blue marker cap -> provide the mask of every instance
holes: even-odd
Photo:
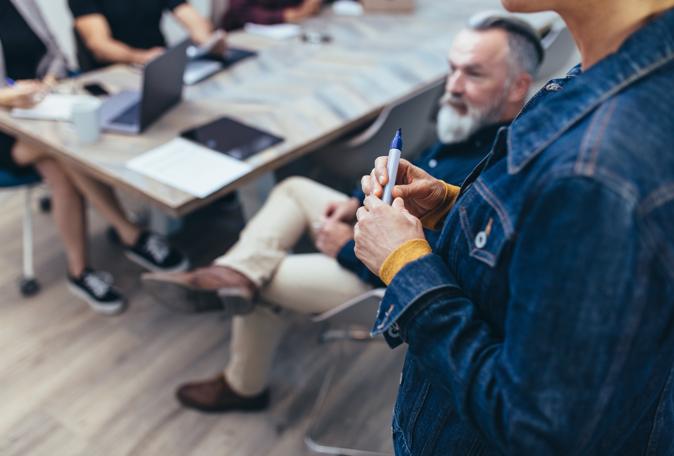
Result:
[[[396,133],[394,138],[392,141],[390,149],[393,149],[402,150],[403,143],[402,142],[401,132],[401,128],[399,128]]]

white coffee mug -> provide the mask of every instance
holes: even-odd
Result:
[[[99,99],[91,97],[90,99],[84,100],[73,104],[71,112],[71,121],[78,140],[79,144],[90,144],[99,140],[100,136],[100,110],[102,103]]]

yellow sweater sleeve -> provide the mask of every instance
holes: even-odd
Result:
[[[403,268],[406,264],[433,252],[430,245],[425,239],[415,239],[407,242],[400,246],[390,254],[380,268],[379,273],[381,280],[388,286],[399,270]]]
[[[446,190],[443,202],[438,207],[421,218],[420,220],[424,228],[436,231],[441,230],[447,215],[453,206],[458,196],[460,189],[460,187],[450,185],[443,182],[445,184]]]

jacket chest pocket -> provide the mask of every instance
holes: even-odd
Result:
[[[463,200],[459,209],[459,214],[462,234],[468,245],[468,252],[470,256],[494,268],[506,244],[513,236],[513,226],[509,215],[503,204],[493,192],[478,179],[473,185],[470,193]]]

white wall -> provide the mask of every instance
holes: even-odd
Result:
[[[72,33],[72,16],[67,4],[67,0],[36,0],[42,9],[43,14],[63,51],[66,55],[70,64],[73,68],[77,66],[74,41]],[[163,20],[162,28],[170,45],[184,39],[187,35],[174,19],[168,13]],[[210,6],[211,0],[190,0],[197,10],[207,17],[210,13]]]

